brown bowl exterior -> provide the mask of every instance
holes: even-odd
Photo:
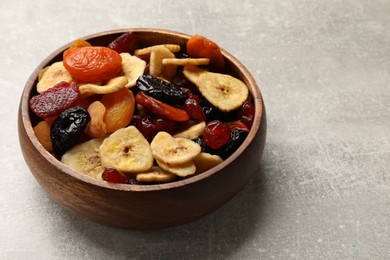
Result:
[[[133,229],[152,229],[170,227],[190,222],[200,218],[219,208],[240,191],[258,169],[264,147],[266,134],[266,117],[263,100],[259,89],[254,79],[249,72],[239,61],[223,49],[222,51],[227,61],[228,68],[248,85],[255,104],[255,119],[250,133],[239,149],[231,156],[221,164],[210,170],[187,179],[165,184],[141,185],[112,184],[87,177],[72,170],[64,165],[44,149],[35,137],[32,126],[36,123],[33,115],[30,114],[28,104],[30,97],[34,94],[38,74],[41,69],[54,62],[62,59],[62,53],[69,45],[69,43],[56,51],[41,63],[32,74],[25,86],[20,102],[18,118],[18,126],[20,145],[26,162],[35,178],[51,197],[61,205],[75,214],[91,221],[111,226]],[[159,29],[123,29],[94,34],[84,38],[93,44],[105,46],[114,39],[123,33],[129,31],[137,32],[142,47],[156,44],[171,43],[179,44],[184,48],[186,43],[190,36],[185,34]]]

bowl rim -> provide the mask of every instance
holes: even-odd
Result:
[[[155,184],[135,185],[110,183],[87,176],[72,169],[64,164],[44,148],[35,136],[32,125],[29,108],[29,100],[35,84],[34,83],[38,75],[40,70],[50,64],[54,58],[62,53],[68,48],[73,41],[72,41],[55,50],[38,65],[29,77],[24,87],[20,102],[20,109],[22,124],[28,138],[35,148],[49,163],[60,171],[72,177],[91,185],[113,190],[123,191],[140,192],[168,190],[178,188],[202,181],[221,171],[227,167],[243,153],[253,141],[256,135],[259,131],[263,113],[263,99],[260,89],[251,73],[240,61],[227,51],[220,46],[221,51],[224,57],[230,61],[245,78],[241,78],[248,86],[249,91],[252,96],[255,107],[255,112],[253,124],[246,138],[239,148],[230,156],[220,164],[202,173],[184,179],[166,183]],[[123,33],[131,31],[136,32],[163,34],[182,37],[188,39],[191,35],[171,30],[155,28],[123,28],[121,29],[108,30],[87,35],[79,38],[87,40],[94,38]]]

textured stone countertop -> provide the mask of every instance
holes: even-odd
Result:
[[[131,0],[109,1],[80,0],[76,1],[41,1],[0,0],[1,61],[0,66],[1,91],[0,96],[1,143],[0,226],[0,259],[390,259],[390,14],[390,1],[339,1],[333,0],[249,1],[186,1],[135,1]],[[156,231],[135,231],[110,228],[79,219],[54,202],[37,183],[23,160],[17,134],[17,112],[20,95],[27,79],[38,64],[56,48],[79,37],[101,31],[127,27],[156,27],[194,34],[198,33],[210,38],[241,60],[253,74],[262,91],[268,116],[268,136],[260,170],[238,195],[220,209],[198,221],[182,226]]]

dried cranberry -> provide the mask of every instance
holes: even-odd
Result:
[[[90,116],[85,108],[78,106],[67,109],[60,113],[53,123],[50,130],[50,135],[54,152],[59,157],[63,155],[66,151],[72,147],[79,141],[83,134],[85,128],[90,120]]]
[[[171,83],[162,80],[153,76],[149,75],[143,75],[138,78],[137,83],[137,88],[142,91],[146,92],[150,96],[158,100],[171,105],[183,104],[188,97],[188,96],[182,89]]]
[[[133,54],[136,49],[138,49],[138,39],[135,33],[133,32],[126,32],[117,38],[108,45],[108,49],[109,48],[119,53],[126,52]]]
[[[207,120],[200,105],[196,100],[192,98],[189,98],[185,101],[184,108],[190,116],[192,118],[196,120],[203,121]]]
[[[68,83],[64,81],[57,84],[53,87],[41,93],[40,95],[34,96],[30,99],[30,107],[33,112],[38,116],[42,118],[47,118],[51,117],[56,116],[63,111],[78,104],[81,99],[81,95],[76,84],[72,83]]]
[[[115,168],[113,167],[106,167],[105,166],[104,171],[102,174],[102,179],[108,182],[115,183],[121,183],[125,184],[129,182],[129,180],[127,176]]]
[[[218,120],[216,120],[209,122],[206,126],[203,135],[203,137],[207,146],[213,149],[218,149],[228,142],[230,138],[230,131],[222,122]]]
[[[239,119],[250,129],[253,123],[255,110],[254,104],[250,101],[249,100],[245,102],[244,103],[239,109],[237,113]]]
[[[158,132],[163,131],[173,134],[176,130],[177,124],[175,121],[171,120],[155,115],[143,115],[145,116],[138,115],[134,115],[131,121],[131,124],[135,126],[144,136],[149,142],[151,141]]]

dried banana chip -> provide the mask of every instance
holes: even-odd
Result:
[[[146,47],[147,48],[139,49],[135,50],[134,55],[139,56],[149,54],[151,54],[153,50],[162,46],[166,48],[171,52],[176,53],[174,52],[179,52],[181,49],[180,45],[172,44],[160,44],[162,45],[157,45]]]
[[[176,74],[177,70],[177,66],[175,65],[168,65],[164,66],[163,63],[163,59],[168,58],[174,58],[175,56],[169,49],[164,46],[158,46],[153,49],[150,56],[150,65],[149,69],[150,75],[162,78],[168,81],[171,81]]]
[[[169,182],[175,179],[176,177],[176,175],[165,171],[160,168],[161,167],[155,166],[150,170],[150,171],[137,174],[136,176],[136,180],[139,182]]]
[[[203,69],[198,67],[194,65],[185,65],[183,71],[184,76],[191,82],[196,85],[197,82],[201,74],[202,74],[209,71],[205,70],[207,69]]]
[[[101,164],[99,153],[99,148],[103,141],[103,139],[92,139],[88,141],[77,145],[72,148],[65,153],[61,158],[61,162],[74,170],[78,172],[96,179],[101,180],[101,176],[104,170]]]
[[[159,160],[156,160],[157,163],[161,169],[181,177],[184,177],[195,174],[196,170],[195,164],[191,161],[183,164],[172,166],[168,165],[165,163]]]
[[[194,159],[194,163],[196,167],[196,174],[198,174],[206,171],[214,167],[223,162],[223,160],[220,156],[216,155],[213,155],[208,153],[202,152]]]
[[[193,140],[199,137],[203,133],[206,126],[206,122],[200,122],[200,123],[193,125],[186,129],[180,132],[175,134],[174,137],[187,138],[185,139]]]
[[[106,85],[88,84],[84,84],[79,86],[79,90],[82,95],[99,94],[106,94],[115,92],[122,88],[126,87],[128,80],[125,76],[121,76],[110,79]]]
[[[192,163],[192,161],[201,151],[200,145],[188,139],[182,138],[176,138],[172,137],[169,133],[163,132],[159,132],[154,138],[151,143],[150,147],[154,158],[159,161],[170,167],[181,165],[188,163]]]
[[[146,66],[146,62],[143,60],[135,56],[132,56],[128,53],[121,53],[120,55],[122,58],[122,70],[125,77],[127,78],[128,82],[125,86],[125,87],[129,88],[135,86],[136,84],[137,79],[144,73]]]
[[[239,108],[247,99],[249,94],[248,88],[245,83],[238,79],[229,75],[225,74],[216,73],[210,72],[201,73],[199,77],[196,82],[197,87],[201,93],[209,102],[220,110],[224,112],[229,112]]]
[[[118,170],[127,173],[135,173],[147,171],[153,166],[153,159],[149,143],[135,126],[129,126],[129,127],[120,129],[116,131],[103,141],[103,142],[99,149],[99,153],[101,160],[102,166],[110,166],[114,167]]]
[[[208,65],[210,61],[208,58],[170,58],[166,58],[162,60],[163,65],[174,65],[178,66],[193,65],[197,66],[198,65]]]
[[[69,83],[73,81],[74,81],[71,75],[66,69],[64,66],[62,61],[59,61],[54,63],[48,67],[43,69],[39,74],[39,80],[37,84],[37,89],[38,93],[41,93],[56,85],[58,83],[62,81],[68,82]]]

